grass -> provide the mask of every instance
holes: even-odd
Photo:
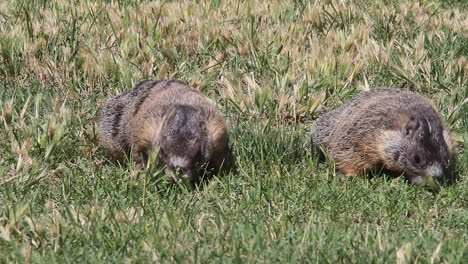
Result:
[[[154,1],[59,1],[19,0],[0,3],[0,250],[0,263],[143,263],[147,262],[290,263],[464,263],[468,262],[467,139],[468,8],[464,1],[310,1]],[[461,180],[436,192],[382,175],[361,179],[343,179],[330,161],[320,162],[311,148],[311,134],[316,116],[342,104],[358,92],[376,86],[391,86],[417,91],[432,99],[455,134],[460,146],[458,169]],[[94,117],[106,97],[127,90],[142,78],[176,78],[189,82],[215,100],[229,121],[233,149],[236,156],[236,169],[214,179],[208,186],[194,190],[168,181],[157,165],[138,171],[133,163],[122,165],[112,163],[97,144]]]

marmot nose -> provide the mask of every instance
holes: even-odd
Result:
[[[171,166],[167,166],[165,170],[165,172],[169,174],[173,174],[178,177],[184,178],[191,179],[193,178],[195,174],[193,170],[190,168],[175,167]]]
[[[193,170],[188,168],[183,169],[181,170],[182,172],[183,177],[185,177],[189,179],[192,179],[193,177]]]

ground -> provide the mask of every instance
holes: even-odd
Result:
[[[468,131],[468,6],[466,1],[365,1],[125,1],[69,1],[22,0],[0,2],[0,263],[22,262],[27,263],[275,263],[468,263],[468,155],[466,151]],[[311,147],[311,134],[317,116],[349,100],[355,93],[378,86],[390,86],[419,92],[432,100],[455,135],[459,145],[457,172],[460,178],[456,183],[433,190],[409,184],[401,177],[393,178],[383,173],[376,173],[366,178],[345,179],[330,160],[321,161]],[[140,169],[132,162],[122,164],[114,163],[98,145],[95,116],[106,97],[126,91],[143,78],[175,78],[188,82],[212,98],[227,118],[231,131],[230,141],[235,157],[235,169],[217,176],[208,185],[196,188],[169,180],[156,162]]]

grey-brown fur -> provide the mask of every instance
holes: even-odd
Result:
[[[144,80],[137,84],[133,90],[110,98],[106,102],[99,115],[100,143],[117,159],[121,160],[131,151],[137,160],[144,154],[159,150],[159,157],[167,165],[167,170],[173,172],[179,169],[193,180],[197,180],[197,173],[202,165],[206,165],[217,170],[223,166],[229,154],[228,147],[228,131],[224,117],[208,99],[194,88],[178,80]]]
[[[339,108],[321,116],[317,122],[313,136],[314,144],[328,150],[331,157],[346,176],[355,176],[376,168],[382,167],[398,173],[404,173],[412,182],[420,184],[425,183],[428,175],[440,180],[449,174],[448,168],[456,153],[453,139],[447,127],[443,122],[440,115],[430,101],[416,93],[392,88],[377,88],[362,92],[356,96],[348,103]]]

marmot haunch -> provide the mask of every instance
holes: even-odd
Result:
[[[449,166],[456,154],[455,143],[450,132],[436,109],[430,101],[417,93],[391,88],[377,88],[362,92],[345,105],[323,115],[318,119],[313,136],[314,144],[328,150],[332,159],[346,176],[356,176],[371,170],[383,167],[393,172],[405,174],[410,181],[417,184],[423,184],[428,182],[428,176],[439,181],[450,175]]]
[[[141,156],[153,151],[159,151],[159,158],[166,164],[166,172],[181,173],[193,181],[198,181],[198,173],[204,165],[216,171],[223,167],[229,154],[228,139],[228,130],[225,119],[210,100],[194,88],[178,80],[143,80],[137,84],[133,90],[110,98],[106,102],[99,115],[99,136],[100,142],[117,160],[122,160],[131,151],[135,160],[139,161]]]

